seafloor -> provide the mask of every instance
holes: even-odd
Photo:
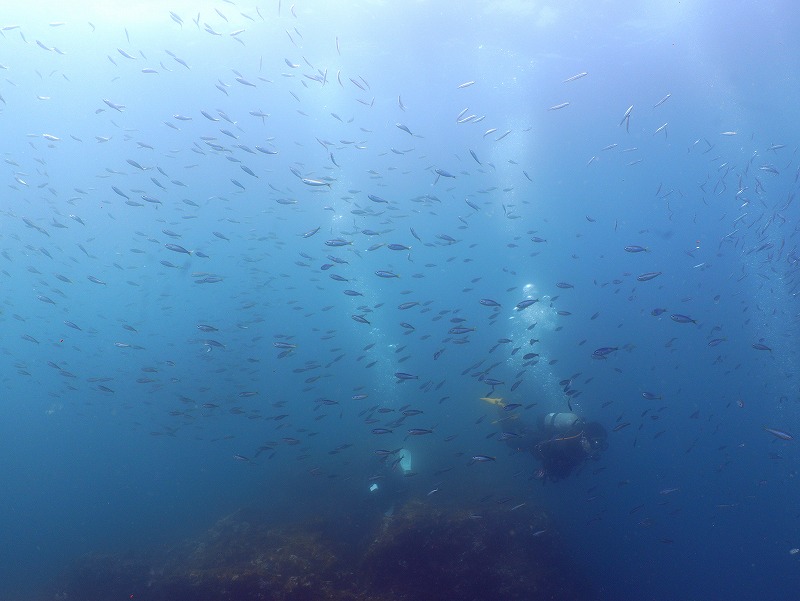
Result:
[[[599,598],[563,550],[543,514],[524,507],[512,512],[505,508],[486,510],[477,515],[459,509],[434,507],[412,500],[389,516],[381,516],[370,524],[354,523],[360,518],[310,521],[282,526],[254,512],[240,511],[222,519],[198,539],[187,541],[154,557],[119,554],[92,554],[79,559],[56,581],[51,598],[72,601],[106,601],[110,599],[141,599],[149,601],[237,601],[264,600],[287,601],[323,600],[340,601],[441,601],[586,600]]]

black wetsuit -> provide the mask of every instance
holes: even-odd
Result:
[[[543,428],[532,428],[519,420],[514,420],[512,429],[504,430],[503,435],[508,445],[516,450],[530,452],[542,461],[542,477],[554,481],[566,478],[587,459],[599,457],[599,452],[607,447],[605,428],[597,422],[577,421],[567,432],[549,433]]]

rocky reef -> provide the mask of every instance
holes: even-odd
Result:
[[[355,538],[343,535],[342,524],[323,519],[282,526],[250,512],[239,511],[222,519],[198,539],[186,541],[158,556],[142,557],[94,554],[79,559],[60,579],[53,597],[73,601],[103,601],[107,599],[146,599],[150,601],[302,601],[321,600],[340,601],[459,600],[579,600],[597,598],[562,551],[544,516],[524,507],[512,512],[499,506],[476,513],[410,501],[389,516],[383,516]]]

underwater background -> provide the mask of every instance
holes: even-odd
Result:
[[[532,546],[477,556],[522,577],[521,555],[559,554],[551,591],[575,583],[576,599],[794,599],[800,586],[797,461],[800,261],[798,71],[800,13],[791,2],[621,2],[446,1],[88,2],[33,2],[4,6],[0,18],[0,109],[3,192],[0,198],[0,398],[0,597],[4,599],[106,598],[82,592],[73,567],[88,557],[150,557],[148,584],[116,582],[129,595],[144,599],[164,569],[156,559],[246,508],[276,527],[314,523],[338,524],[335,540],[354,548],[399,521],[487,523],[481,541],[526,531]],[[516,423],[535,424],[550,412],[572,412],[607,431],[607,448],[555,483],[533,455],[507,444]],[[434,576],[424,593],[461,598]],[[400,560],[368,564],[387,575],[399,570]],[[456,560],[460,548],[455,537],[440,552]]]

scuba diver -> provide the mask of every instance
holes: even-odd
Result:
[[[601,452],[607,448],[607,432],[599,422],[588,422],[583,418],[572,412],[552,412],[543,416],[534,427],[520,419],[518,414],[507,412],[507,404],[499,398],[485,397],[481,399],[497,406],[502,416],[497,422],[501,428],[501,439],[517,451],[529,452],[541,461],[541,467],[533,474],[537,479],[557,481],[569,476],[573,470],[589,459],[598,460]]]
[[[598,422],[587,422],[574,413],[549,413],[542,419],[541,430],[546,436],[535,445],[533,452],[541,461],[543,473],[539,476],[554,481],[568,477],[573,469],[589,459],[598,460],[601,452],[607,448],[607,434],[605,428]]]
[[[408,476],[413,476],[411,451],[405,448],[399,448],[391,450],[380,450],[375,452],[378,459],[378,464],[374,474],[368,480],[367,490],[374,506],[386,517],[391,516],[396,506],[401,505],[408,497],[410,488],[408,481]]]

